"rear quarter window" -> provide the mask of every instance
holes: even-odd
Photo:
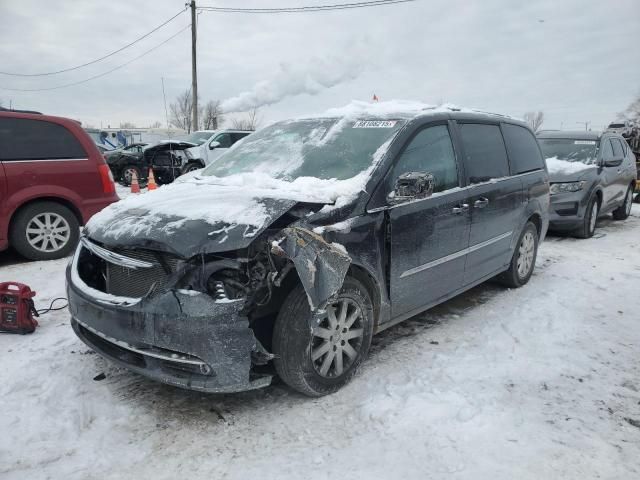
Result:
[[[464,152],[464,162],[468,180],[470,184],[485,182],[497,178],[509,176],[509,166],[503,138],[499,126],[489,124],[463,123],[459,124]]]
[[[502,125],[504,138],[513,174],[519,174],[537,170],[544,168],[544,160],[542,156],[537,142],[533,134],[527,129],[518,125],[506,124]]]
[[[42,120],[37,120],[17,118],[0,118],[0,160],[48,160],[86,158],[87,154],[82,146],[71,132],[61,125]]]

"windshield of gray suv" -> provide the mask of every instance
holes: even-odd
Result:
[[[356,119],[334,118],[317,118],[279,122],[250,135],[202,171],[201,175],[221,177],[248,172],[264,173],[272,177],[291,181],[299,177],[311,177],[342,180],[351,178],[371,166],[375,152],[405,124],[407,120]]]
[[[188,136],[184,141],[198,145],[202,145],[206,140],[212,136],[212,132],[194,132]]]
[[[597,160],[597,153],[599,142],[595,140],[579,139],[568,139],[554,138],[552,139],[538,139],[541,148],[546,159],[553,158],[570,162],[580,162],[588,165],[595,164]]]

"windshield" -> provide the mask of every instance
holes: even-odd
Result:
[[[400,120],[363,120],[331,118],[288,121],[277,123],[247,137],[204,170],[200,175],[221,177],[248,172],[264,173],[273,177],[290,181],[300,177],[311,177],[342,180],[352,178],[372,165],[373,154],[402,127],[406,121]]]
[[[540,145],[544,154],[545,158],[558,158],[556,159],[572,162],[580,162],[588,165],[596,163],[597,155],[598,142],[594,140],[564,139],[539,139]]]
[[[197,145],[201,145],[209,138],[214,134],[211,132],[207,132],[201,131],[199,132],[194,132],[187,137],[184,141],[196,144]]]
[[[608,128],[624,128],[625,126],[625,124],[619,123],[613,123],[615,124],[610,124]]]

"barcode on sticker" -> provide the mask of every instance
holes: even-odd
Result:
[[[397,121],[389,121],[369,120],[364,121],[356,121],[353,126],[353,128],[391,128],[396,125]]]
[[[574,141],[574,144],[579,145],[595,145],[596,143],[596,141],[586,140],[578,140]]]

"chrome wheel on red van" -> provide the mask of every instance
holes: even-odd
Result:
[[[54,212],[47,212],[38,214],[31,219],[27,225],[26,232],[27,241],[37,251],[48,253],[56,252],[64,248],[70,240],[71,234],[70,225],[64,217]]]
[[[10,233],[10,244],[23,256],[32,260],[46,260],[62,258],[70,254],[77,243],[79,236],[79,222],[75,214],[66,206],[56,202],[48,201],[43,201],[26,205],[19,210],[12,221]]]

